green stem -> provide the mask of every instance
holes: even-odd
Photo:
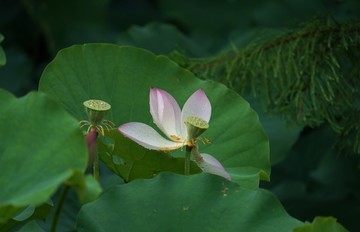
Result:
[[[54,218],[53,218],[50,231],[52,232],[56,232],[56,228],[58,221],[60,217],[61,210],[63,205],[68,192],[71,186],[65,185],[61,193],[59,201],[55,211]]]
[[[184,174],[186,175],[190,175],[190,164],[191,152],[193,147],[191,146],[186,146],[185,164],[184,169]]]
[[[94,161],[93,166],[93,175],[94,177],[98,182],[99,178],[99,158],[97,152],[96,152]]]

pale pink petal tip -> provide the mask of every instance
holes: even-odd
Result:
[[[124,136],[132,140],[142,146],[148,149],[154,150],[169,151],[177,149],[183,145],[180,143],[173,142],[164,138],[155,130],[151,127],[143,123],[135,122],[129,122],[131,123],[126,123],[120,126],[118,129]]]
[[[202,156],[203,160],[200,162],[196,162],[197,164],[204,172],[209,173],[216,175],[221,176],[229,180],[231,180],[231,176],[229,174],[224,168],[220,162],[212,156],[208,154],[203,153],[199,154]]]
[[[182,111],[182,120],[185,121],[187,117],[191,116],[195,116],[209,122],[211,115],[211,104],[203,89],[199,89],[193,93],[188,99],[185,103],[183,108]]]

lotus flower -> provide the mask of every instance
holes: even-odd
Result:
[[[175,99],[167,92],[161,89],[155,88],[150,88],[150,112],[154,122],[167,138],[163,137],[154,129],[148,125],[138,122],[132,122],[124,124],[119,127],[119,131],[125,136],[148,149],[164,151],[170,151],[178,149],[184,146],[194,147],[196,144],[196,137],[194,141],[194,136],[188,134],[188,127],[186,124],[187,120],[192,117],[200,120],[207,124],[209,122],[211,115],[211,105],[204,91],[200,89],[194,92],[185,103],[182,110],[180,108]],[[230,180],[230,176],[225,170],[221,164],[215,158],[208,154],[200,154],[201,157],[196,157],[195,161],[202,170],[206,172],[222,176]]]

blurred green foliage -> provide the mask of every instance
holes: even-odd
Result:
[[[244,47],[256,37],[262,38],[261,31],[266,30],[268,34],[276,35],[285,29],[296,27],[315,17],[329,17],[335,20],[359,20],[360,4],[358,0],[323,0],[319,1],[305,0],[257,0],[253,1],[237,0],[216,1],[208,0],[181,0],[167,1],[141,0],[137,1],[125,0],[65,0],[0,0],[0,86],[19,96],[25,95],[29,91],[37,88],[39,79],[44,68],[61,48],[80,43],[101,42],[109,42],[132,45],[145,48],[156,53],[183,58],[183,63],[187,62],[186,57],[211,57],[232,46],[238,48]],[[360,214],[359,158],[355,156],[347,157],[333,149],[336,142],[335,136],[328,126],[324,125],[318,128],[298,127],[291,125],[287,127],[282,118],[277,115],[270,115],[263,111],[261,107],[255,107],[260,114],[260,118],[270,138],[271,158],[273,166],[270,184],[263,184],[276,195],[290,214],[298,219],[312,221],[316,215],[335,216],[339,222],[352,231],[360,230],[357,219]],[[254,106],[259,104],[249,95],[249,99]],[[354,104],[360,109],[359,102],[354,100]],[[220,75],[219,79],[226,78]]]

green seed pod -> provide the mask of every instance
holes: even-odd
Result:
[[[185,121],[186,127],[187,125],[188,139],[192,141],[196,141],[196,140],[201,134],[207,130],[209,126],[208,122],[207,122],[204,120],[195,116],[189,116]]]
[[[101,100],[96,100],[92,99],[84,102],[83,104],[87,113],[89,120],[92,125],[100,125],[105,116],[107,112],[111,109],[111,105],[106,102]]]

